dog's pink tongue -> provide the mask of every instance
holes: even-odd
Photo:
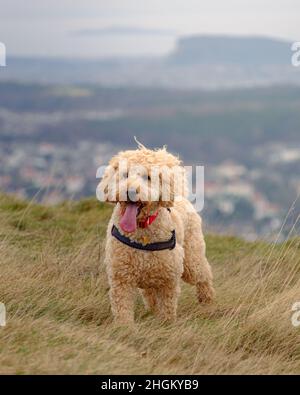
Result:
[[[137,214],[138,206],[137,204],[127,204],[126,207],[125,212],[122,217],[120,221],[120,226],[123,231],[128,232],[133,232],[136,230],[137,226],[137,222],[136,218]]]

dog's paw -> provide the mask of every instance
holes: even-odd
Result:
[[[200,304],[208,304],[212,303],[215,297],[215,291],[211,285],[207,283],[201,283],[197,284],[197,298]]]

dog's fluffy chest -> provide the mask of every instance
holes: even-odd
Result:
[[[181,246],[177,245],[174,250],[170,251],[145,252],[141,251],[137,251],[132,255],[131,259],[128,263],[134,280],[139,288],[160,287],[164,284],[171,282],[179,275],[181,276],[183,269],[183,250]]]

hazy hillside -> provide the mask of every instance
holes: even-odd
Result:
[[[56,58],[27,58],[9,57],[7,61],[7,67],[0,72],[0,81],[20,81],[50,83],[84,83],[101,84],[107,86],[162,87],[177,89],[213,89],[236,88],[277,84],[300,84],[300,77],[299,68],[292,66],[291,61],[292,56],[291,43],[278,39],[258,37],[199,35],[201,36],[179,37],[175,50],[165,56],[136,58],[107,58],[91,60]]]
[[[0,373],[34,374],[38,373],[71,374],[179,373],[284,374],[300,374],[300,345],[299,328],[294,328],[291,323],[292,305],[299,300],[300,249],[298,240],[275,246],[262,243],[247,243],[237,239],[207,235],[208,257],[213,267],[217,297],[215,303],[208,307],[200,306],[196,300],[193,288],[184,285],[179,304],[178,321],[171,325],[163,325],[146,312],[139,298],[136,310],[136,326],[132,329],[113,326],[108,299],[108,287],[103,264],[103,238],[111,209],[93,200],[85,200],[77,203],[69,202],[51,208],[13,199],[7,196],[1,196],[0,201],[0,268],[1,274],[0,301],[5,303],[7,311],[7,327],[0,327]]]
[[[291,51],[292,42],[261,37],[218,36],[208,36],[202,36],[186,37],[179,39],[177,46],[173,54],[170,55],[169,60],[177,64],[228,64],[249,65],[290,65]]]

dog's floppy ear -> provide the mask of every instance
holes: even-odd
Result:
[[[174,201],[180,201],[184,197],[188,196],[187,182],[185,169],[181,166],[177,165],[178,166],[170,166],[172,167],[165,166],[161,167],[160,176],[161,187],[162,193],[162,199],[161,206],[172,206],[174,203]]]
[[[116,170],[112,165],[108,165],[105,169],[103,174],[102,177],[100,175],[101,180],[97,187],[96,195],[97,195],[98,200],[102,201],[103,202],[116,202],[116,184],[117,186]]]

